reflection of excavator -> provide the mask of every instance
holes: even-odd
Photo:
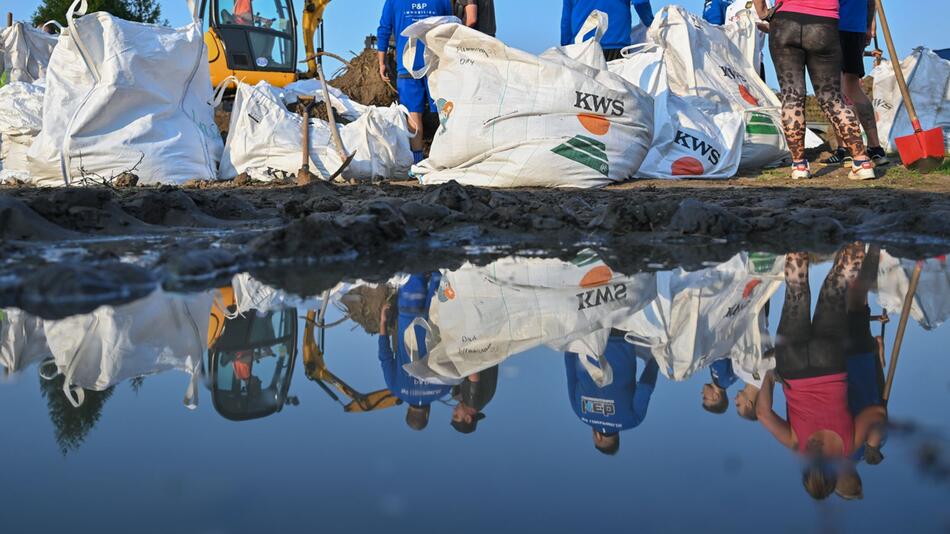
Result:
[[[279,412],[287,401],[297,354],[297,311],[293,309],[264,313],[253,311],[243,315],[231,315],[235,302],[233,288],[227,287],[219,290],[220,299],[212,306],[208,337],[207,379],[215,409],[225,418],[237,421],[261,418]]]
[[[367,394],[362,394],[351,387],[327,369],[324,358],[325,338],[325,331],[328,326],[325,321],[328,300],[328,296],[325,292],[323,300],[323,307],[319,313],[312,310],[308,312],[303,341],[303,355],[305,371],[308,378],[318,384],[335,401],[340,402],[339,398],[329,386],[333,387],[351,399],[350,403],[344,405],[344,411],[350,413],[360,413],[386,409],[403,403],[387,389],[380,390]],[[319,338],[314,335],[314,328],[319,328]]]
[[[293,0],[202,0],[201,9],[209,26],[205,35],[212,83],[216,86],[229,76],[234,76],[246,83],[253,85],[263,80],[275,86],[282,87],[301,78],[313,78],[316,74],[315,60],[308,61],[308,72],[298,73],[296,69],[298,48],[297,39],[297,21]],[[302,31],[306,58],[315,57],[314,39],[317,29],[321,27],[324,11],[331,0],[303,0]],[[323,48],[323,40],[321,31],[321,49]]]

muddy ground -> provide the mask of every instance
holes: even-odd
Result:
[[[427,188],[410,183],[333,185],[321,182],[305,187],[202,182],[184,187],[77,188],[53,190],[8,186],[0,189],[0,306],[17,306],[46,316],[85,312],[101,303],[134,300],[160,285],[172,290],[202,289],[225,284],[232,274],[246,270],[274,286],[301,294],[314,294],[345,278],[384,279],[394,272],[453,267],[467,260],[483,262],[512,253],[568,257],[587,245],[599,250],[613,267],[624,272],[698,266],[705,262],[726,260],[741,249],[783,253],[790,250],[831,251],[844,242],[859,239],[879,241],[904,258],[950,251],[950,171],[923,176],[896,168],[872,183],[849,183],[841,170],[820,173],[816,180],[800,183],[787,179],[785,169],[723,182],[691,181],[634,181],[597,191],[489,190],[451,184]]]

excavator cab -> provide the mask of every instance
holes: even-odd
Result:
[[[206,368],[214,407],[225,418],[236,421],[262,418],[280,411],[287,400],[297,354],[297,310],[293,309],[263,313],[252,310],[244,314],[229,318],[224,316],[222,307],[216,304],[209,327],[209,348]]]
[[[216,86],[227,77],[232,75],[252,85],[264,80],[273,85],[282,87],[297,80],[297,19],[292,0],[202,0],[202,7],[208,26],[205,36],[212,82]]]

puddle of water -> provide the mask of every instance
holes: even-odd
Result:
[[[6,369],[0,388],[3,530],[13,532],[83,527],[114,531],[240,532],[275,528],[413,531],[444,524],[457,531],[582,531],[594,523],[608,529],[736,531],[764,523],[786,530],[863,531],[941,531],[950,526],[950,419],[945,408],[950,392],[949,336],[943,322],[950,314],[950,280],[945,257],[923,261],[887,410],[878,409],[888,367],[874,365],[881,324],[868,318],[888,312],[882,343],[890,360],[903,302],[918,263],[853,245],[836,254],[787,257],[745,253],[695,272],[617,273],[588,250],[568,260],[516,258],[425,273],[397,274],[382,285],[346,280],[321,295],[289,295],[242,273],[227,288],[188,294],[156,292],[139,301],[49,321],[12,308],[0,312],[0,366]],[[803,469],[816,455],[792,451],[797,431],[824,438],[823,475],[840,480],[839,492],[863,497],[851,501],[834,494],[818,502],[804,489]],[[790,388],[775,386],[774,412],[749,422],[746,401],[776,365]],[[780,421],[792,416],[793,432]]]

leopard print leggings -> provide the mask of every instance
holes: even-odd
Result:
[[[856,159],[866,159],[866,148],[863,142],[860,123],[852,108],[845,102],[841,87],[842,53],[837,20],[794,13],[781,12],[771,22],[770,52],[777,72],[783,104],[783,126],[793,159],[799,161],[805,159],[805,105],[807,92],[805,78],[806,66],[818,101],[825,115],[830,117],[837,134]]]
[[[807,253],[789,253],[786,257],[785,275],[786,283],[785,300],[777,333],[776,362],[779,375],[786,379],[808,378],[841,372],[846,368],[846,355],[850,353],[849,322],[846,297],[849,288],[855,284],[865,259],[865,252],[863,243],[855,243],[840,250],[836,256],[834,263],[821,288],[813,319],[811,317],[811,294],[809,286],[809,258]]]

